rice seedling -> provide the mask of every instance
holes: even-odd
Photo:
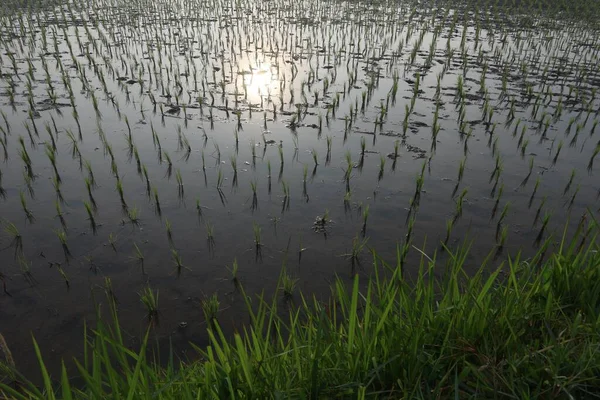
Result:
[[[189,270],[189,268],[185,267],[183,264],[182,259],[178,251],[177,250],[172,248],[171,251],[171,255],[173,262],[175,266],[175,270],[178,277],[180,276],[182,271],[184,268]]]
[[[290,199],[290,193],[289,186],[283,179],[281,182],[283,192],[282,211],[282,213],[285,209],[289,209]]]
[[[220,309],[220,303],[217,294],[214,294],[209,297],[203,298],[201,305],[202,310],[205,320],[209,327],[214,328],[218,320],[218,316]]]
[[[572,195],[570,199],[566,204],[568,208],[568,210],[571,210],[573,206],[578,193],[580,189],[580,185],[577,185],[577,186]]]
[[[253,222],[253,231],[255,247],[258,252],[261,248],[262,246],[261,235],[261,227],[257,223]]]
[[[280,162],[281,169],[283,169],[284,163],[284,156],[282,146],[280,146],[282,145],[278,146],[278,150]]]
[[[35,222],[35,218],[31,210],[28,208],[27,203],[25,196],[25,194],[23,191],[19,191],[19,194],[21,206],[23,210],[28,221],[31,223]]]
[[[166,218],[165,221],[165,227],[167,235],[167,237],[169,241],[169,243],[171,243],[173,242],[172,231],[172,225],[168,218]]]
[[[250,182],[250,184],[252,192],[252,204],[251,206],[252,210],[256,210],[258,207],[257,187],[257,182],[258,181],[254,180]],[[269,185],[270,183],[270,174],[269,176]]]
[[[448,243],[453,229],[454,223],[454,219],[447,219],[446,222],[446,235],[444,240],[443,243],[444,246],[447,246]]]
[[[238,272],[239,266],[236,258],[234,258],[234,260],[232,264],[231,269],[228,268],[231,274],[231,279],[235,286],[239,287],[240,282],[238,276]]]
[[[350,253],[344,254],[345,257],[350,260],[353,268],[357,265],[360,265],[360,257],[364,249],[368,242],[367,236],[361,239],[357,236],[354,236],[352,243],[352,248]]]
[[[532,173],[534,164],[534,159],[532,156],[529,161],[529,166],[528,173],[519,186],[522,187],[526,186],[527,183]]]
[[[369,215],[369,209],[370,207],[367,203],[366,207],[363,208],[362,215],[362,222],[363,220],[361,231],[363,238],[367,235],[366,234],[367,223]]]
[[[378,181],[381,181],[382,177],[383,178],[386,161],[386,157],[382,155],[380,157],[379,171],[378,176]]]
[[[215,242],[214,237],[214,229],[213,225],[209,222],[206,222],[205,225],[207,240],[209,247],[210,247],[214,246]]]
[[[124,197],[124,193],[123,184],[121,180],[122,179],[117,178],[116,186],[116,190],[119,195],[121,202],[124,208],[127,208],[126,204],[127,204]]]
[[[127,211],[127,216],[129,220],[130,223],[134,225],[138,225],[140,221],[140,219],[139,214],[140,214],[139,210],[135,205],[134,207],[128,208]]]
[[[290,275],[284,269],[282,272],[280,282],[281,280],[280,289],[283,294],[284,299],[289,300],[292,298],[295,291],[298,280],[297,278],[294,278]]]
[[[552,165],[555,165],[557,161],[560,154],[561,150],[563,146],[563,142],[561,139],[558,144],[557,150],[553,159],[552,160]]]
[[[469,190],[465,188],[461,193],[456,200],[456,203],[454,217],[454,221],[452,222],[455,222],[462,216],[464,200]]]
[[[134,243],[134,253],[131,257],[131,259],[139,263],[142,269],[142,273],[146,273],[144,271],[144,260],[145,260],[144,256],[142,252],[136,243]]]
[[[11,240],[9,246],[15,247],[15,257],[23,252],[23,238],[20,232],[16,226],[11,222],[6,222],[4,228],[4,232],[9,236]]]
[[[502,251],[505,245],[507,237],[508,237],[508,226],[503,226],[499,233],[499,235],[497,235],[497,250],[498,252]]]
[[[598,154],[600,154],[600,144],[598,145],[597,145],[593,152],[592,156],[591,156],[589,161],[587,167],[588,172],[591,173],[593,169],[593,165],[595,157],[597,157]]]
[[[23,254],[18,254],[16,257],[19,267],[21,274],[25,280],[27,284],[33,287],[38,283],[34,277],[31,271],[31,263],[27,260]]]
[[[71,257],[71,253],[68,245],[68,241],[66,232],[63,230],[55,230],[55,233],[60,243],[63,250],[64,255],[67,260]]]
[[[164,150],[162,152],[163,159],[167,164],[167,168],[166,175],[169,180],[172,175],[172,168],[173,166],[172,161],[168,153]]]
[[[154,323],[158,323],[159,311],[158,304],[159,298],[159,294],[158,289],[156,292],[151,289],[150,286],[145,286],[142,291],[138,293],[140,300],[146,309],[146,317],[148,321]]]
[[[156,187],[153,187],[152,189],[154,200],[155,210],[158,216],[160,217],[162,213],[161,212],[160,200],[159,197],[158,192]]]
[[[563,191],[563,196],[566,195],[566,194],[570,189],[576,174],[576,170],[574,169],[572,169],[569,179]]]
[[[546,213],[543,218],[542,221],[542,225],[535,240],[535,246],[539,245],[543,237],[545,231],[549,222],[551,217],[551,213]]]
[[[528,208],[530,208],[532,204],[538,189],[541,181],[540,177],[539,176],[536,180],[536,182],[528,203]]]
[[[218,191],[220,191],[223,185],[224,178],[223,175],[221,168],[219,168],[217,172],[217,176],[216,187]]]

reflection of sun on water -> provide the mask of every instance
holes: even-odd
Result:
[[[266,96],[270,90],[272,90],[274,86],[273,78],[270,64],[261,64],[258,68],[252,69],[251,73],[245,74],[244,77],[244,81],[248,95],[253,102],[261,97],[259,96]]]

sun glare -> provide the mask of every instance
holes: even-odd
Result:
[[[271,72],[271,65],[267,63],[266,64],[262,64],[257,68],[253,68],[250,73],[244,74],[244,81],[249,96],[252,101],[260,100],[260,96],[264,96],[268,94],[268,92],[274,88],[273,75]]]

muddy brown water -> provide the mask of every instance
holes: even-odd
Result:
[[[207,344],[201,301],[216,292],[221,303],[220,321],[228,333],[247,320],[244,303],[232,285],[230,267],[237,258],[239,279],[248,294],[275,296],[282,267],[299,281],[297,289],[325,300],[335,277],[349,281],[355,273],[368,277],[373,268],[367,247],[354,267],[348,257],[354,238],[362,239],[363,209],[370,207],[364,238],[384,259],[394,262],[396,246],[405,242],[410,216],[414,218],[412,245],[428,255],[438,251],[446,235],[446,222],[455,218],[458,198],[465,189],[462,214],[455,220],[448,246],[453,249],[467,239],[472,242],[466,268],[471,271],[497,246],[498,219],[506,203],[511,203],[501,226],[508,233],[502,254],[532,256],[544,214],[552,215],[543,238],[577,224],[586,210],[598,215],[598,163],[589,165],[600,138],[594,127],[598,120],[598,40],[593,27],[558,20],[540,27],[518,26],[519,16],[506,15],[513,23],[502,25],[502,16],[489,16],[479,32],[474,18],[456,10],[393,2],[374,3],[291,1],[248,2],[140,1],[126,9],[120,0],[27,9],[27,15],[5,12],[1,20],[1,122],[1,181],[0,216],[4,229],[13,223],[23,239],[19,250],[6,229],[1,239],[0,276],[7,291],[0,293],[0,328],[21,370],[35,378],[37,369],[31,338],[34,334],[52,371],[57,371],[60,360],[81,356],[84,321],[94,321],[95,305],[104,303],[105,277],[111,280],[128,342],[134,347],[149,323],[138,293],[148,285],[159,294],[159,322],[151,336],[165,348],[172,343],[178,357],[195,358],[188,343]],[[85,183],[85,160],[93,167],[96,230],[92,229],[84,202],[91,202]],[[137,209],[139,223],[131,223],[120,198],[107,144],[113,153],[128,210]],[[424,168],[424,182],[418,209],[409,214],[417,177]],[[62,199],[58,198],[52,181],[56,174],[45,149],[53,143]],[[461,111],[456,95],[459,75],[463,78],[465,92],[463,126],[458,121]],[[440,75],[438,134],[432,148],[437,79]],[[407,272],[415,274],[422,254],[413,248],[407,259]],[[313,222],[328,211],[327,235],[315,231]],[[405,130],[403,122],[418,78],[420,88]],[[29,156],[33,178],[28,180],[19,137]],[[261,227],[261,255],[257,257],[253,225]],[[176,249],[185,267],[178,275],[170,249]],[[70,256],[66,256],[57,233],[65,229]],[[353,165],[349,185],[344,181],[348,153]],[[129,129],[141,164],[128,150]],[[464,175],[456,190],[460,160],[465,160]],[[207,223],[214,228],[214,243],[207,239]],[[144,256],[143,268],[135,256],[135,244]],[[289,205],[284,207],[284,184],[289,186]],[[237,158],[236,186],[230,157]],[[28,219],[21,200],[21,193],[32,216]],[[57,215],[56,202],[63,212],[64,227]],[[152,135],[152,126],[160,141],[161,154]],[[491,213],[503,186],[496,215]],[[171,177],[164,152],[172,158]],[[251,182],[256,182],[256,204],[253,200]],[[178,170],[183,182],[183,193],[176,179]],[[158,214],[153,189],[161,200]],[[486,93],[480,90],[484,68]],[[389,158],[397,142],[398,158]],[[544,198],[538,223],[532,224]],[[447,42],[454,53],[448,63]],[[167,236],[166,221],[171,225],[171,241]],[[502,165],[496,180],[496,159]],[[436,47],[427,60],[434,36]],[[361,163],[361,140],[366,150]],[[464,31],[465,53],[460,54]],[[363,92],[368,100],[362,111]],[[352,195],[344,202],[348,186]]]

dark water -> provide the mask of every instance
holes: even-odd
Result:
[[[370,275],[371,263],[366,245],[359,263],[350,261],[353,242],[365,240],[387,260],[394,260],[397,245],[404,244],[412,220],[411,245],[432,256],[446,236],[447,221],[455,221],[447,245],[452,249],[467,237],[474,242],[466,267],[473,270],[500,242],[503,228],[507,234],[501,253],[533,255],[545,214],[551,216],[542,238],[578,222],[586,210],[598,214],[598,161],[590,164],[600,140],[595,128],[598,120],[598,38],[596,25],[509,14],[465,13],[459,9],[398,2],[363,3],[323,1],[213,2],[112,0],[39,8],[20,12],[6,11],[1,20],[1,107],[0,134],[6,149],[2,165],[0,217],[5,228],[14,223],[23,241],[19,249],[9,231],[3,232],[0,255],[0,276],[7,291],[0,293],[0,328],[22,370],[31,374],[36,368],[29,332],[36,336],[52,369],[62,358],[81,355],[84,320],[94,318],[94,304],[103,302],[108,277],[132,346],[149,323],[139,294],[146,285],[159,293],[159,323],[153,329],[154,338],[165,345],[171,339],[179,355],[186,358],[189,340],[202,345],[206,339],[201,302],[216,292],[221,303],[219,319],[227,331],[245,321],[244,304],[231,281],[231,264],[238,259],[238,278],[248,294],[276,295],[281,268],[298,280],[297,289],[326,299],[330,282],[338,276],[349,280],[353,274]],[[89,176],[85,163],[93,170],[94,230],[83,202],[92,203],[84,179]],[[418,176],[423,172],[424,181],[418,207],[410,208]],[[415,250],[407,257],[407,271],[417,270],[420,253]],[[315,230],[315,220],[329,213],[326,233]],[[62,201],[55,191],[56,174],[47,152],[55,155]],[[420,88],[405,128],[404,120],[418,80]],[[21,155],[20,136],[31,162],[31,178]],[[457,96],[459,76],[465,85],[463,106]],[[255,244],[254,226],[261,227],[260,255]],[[178,273],[171,249],[178,253],[184,266]],[[439,131],[432,140],[437,101]],[[117,190],[117,175],[123,186],[125,207]],[[57,232],[67,235],[68,257]],[[352,171],[346,183],[347,153],[351,159]],[[459,162],[464,161],[463,181],[458,182]],[[139,221],[133,224],[128,216],[135,208]],[[207,240],[207,225],[213,228],[214,241]],[[144,256],[143,266],[136,257],[136,245]],[[231,157],[238,163],[235,185]],[[363,232],[363,214],[368,205],[368,221]],[[462,194],[462,215],[455,212]],[[158,214],[153,189],[161,200]],[[65,224],[56,216],[59,203]],[[250,184],[256,184],[256,203]]]

